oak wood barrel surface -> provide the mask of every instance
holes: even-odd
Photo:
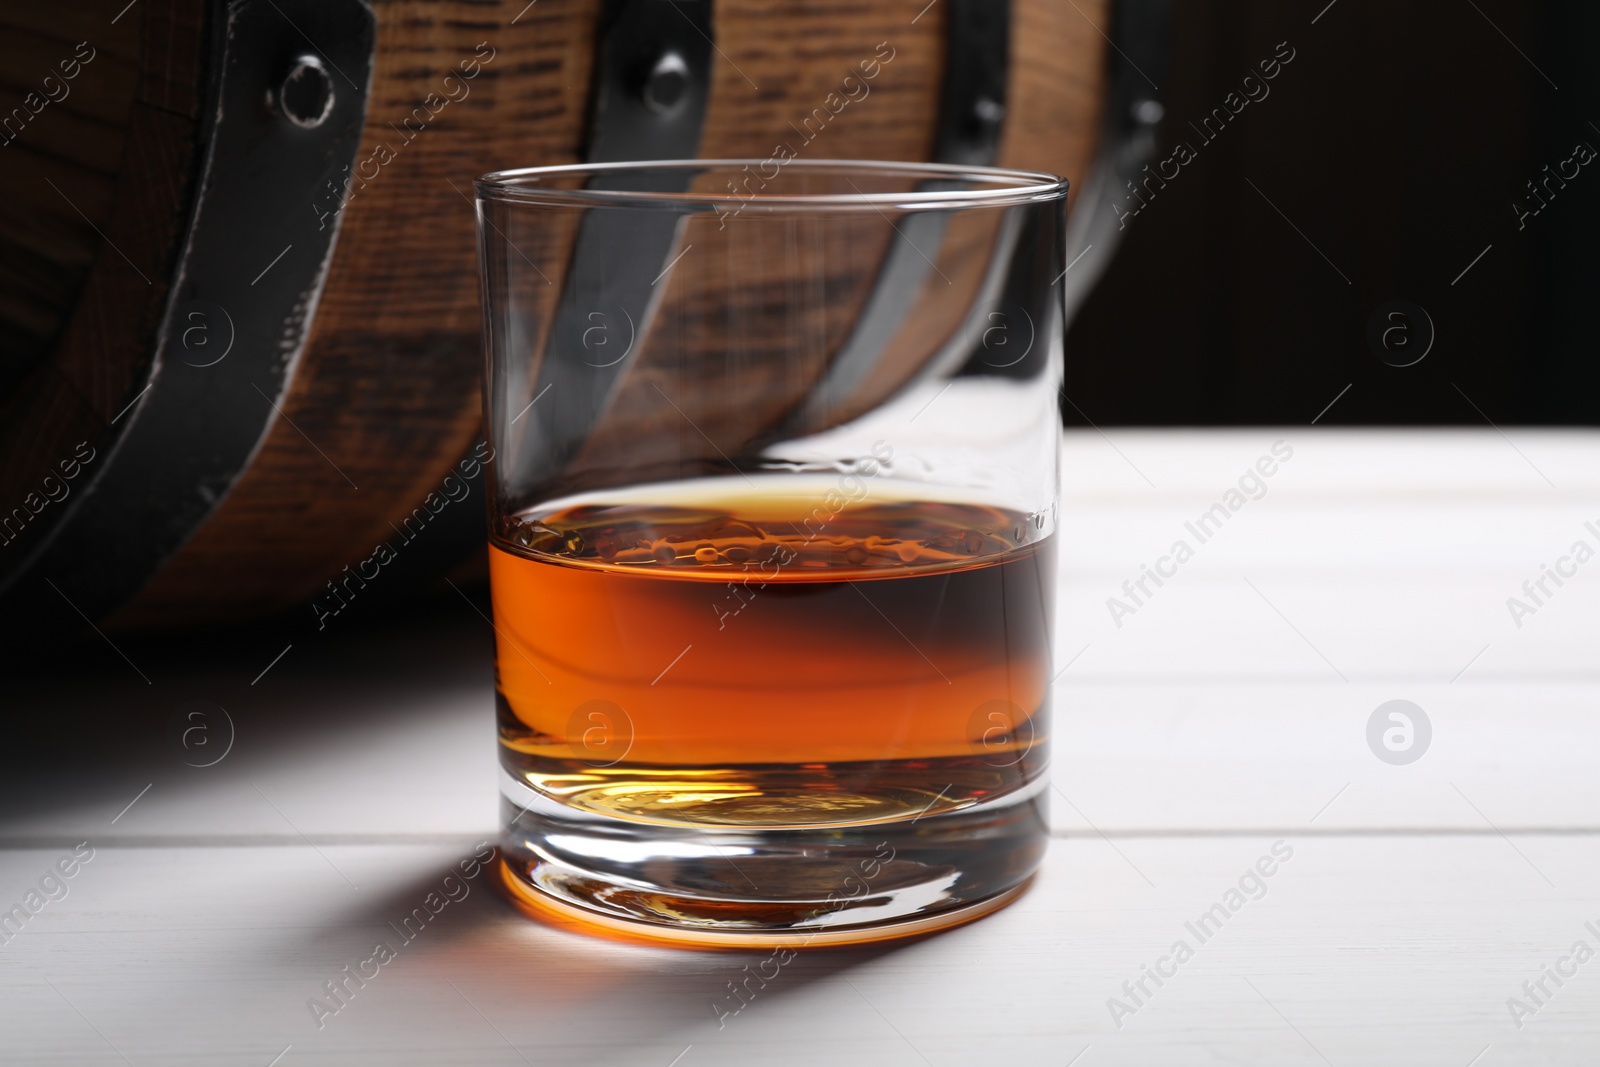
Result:
[[[304,342],[279,399],[262,392],[264,436],[232,486],[214,487],[208,515],[134,595],[100,617],[107,628],[182,625],[259,616],[312,600],[340,570],[369,555],[470,453],[481,432],[481,346],[471,180],[490,170],[584,162],[590,151],[604,0],[372,0],[377,39],[356,161],[382,160],[337,213],[338,234]],[[27,520],[0,535],[0,579],[15,577],[90,486],[150,372],[155,333],[190,216],[218,5],[200,0],[76,0],[0,13],[0,324],[0,519],[22,506]],[[827,0],[715,0],[708,96],[696,155],[707,158],[763,157],[884,43],[893,51],[864,96],[835,113],[807,153],[814,158],[920,161],[935,157],[949,49],[949,3],[850,3]],[[1011,0],[1004,115],[995,165],[1061,173],[1078,185],[1090,168],[1105,99],[1106,27],[1112,0]],[[434,569],[482,558],[469,539]],[[329,211],[326,189],[300,190],[308,212]],[[463,63],[478,67],[461,93]],[[4,123],[20,107],[27,121]]]

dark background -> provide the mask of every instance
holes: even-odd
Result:
[[[1592,424],[1600,420],[1600,369],[1590,317],[1600,279],[1600,159],[1585,167],[1519,230],[1513,201],[1532,203],[1525,185],[1570,156],[1579,141],[1600,149],[1599,4],[1520,0],[1336,1],[1174,0],[1170,68],[1157,79],[1166,109],[1155,160],[1186,139],[1199,153],[1128,225],[1114,262],[1069,331],[1068,348],[1069,424],[1307,424],[1350,385],[1317,424]],[[1426,359],[1405,368],[1384,363],[1367,342],[1368,321],[1380,307],[1397,299],[1423,307],[1436,337]],[[1191,129],[1285,40],[1297,52],[1260,102],[1251,103],[1210,144]]]

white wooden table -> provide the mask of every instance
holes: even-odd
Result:
[[[895,947],[802,954],[720,1028],[712,1005],[756,955],[649,949],[600,940],[525,920],[479,878],[322,1023],[307,1003],[361,962],[496,825],[488,626],[453,597],[402,620],[330,630],[250,682],[279,650],[238,634],[214,648],[171,639],[118,642],[151,684],[109,647],[88,650],[80,674],[6,680],[6,774],[0,785],[0,908],[19,902],[82,841],[95,851],[0,948],[0,1061],[9,1064],[584,1064],[653,1067],[764,1063],[805,1065],[1136,1064],[1591,1064],[1600,1060],[1600,960],[1572,956],[1577,941],[1600,954],[1600,561],[1587,562],[1516,625],[1506,601],[1600,525],[1600,434],[1574,433],[1284,431],[1078,433],[1067,444],[1054,842],[1036,886],[1015,906],[961,930]],[[191,699],[224,706],[237,728],[232,750],[212,767],[185,766],[168,732],[173,713]],[[1381,761],[1367,743],[1368,717],[1397,698],[1423,708],[1433,732],[1424,756],[1403,766]],[[1281,439],[1294,453],[1202,546],[1185,529]],[[1117,626],[1105,602],[1183,537],[1196,553]],[[1293,855],[1260,880],[1245,876],[1276,844]],[[1216,903],[1227,917],[1192,929]]]

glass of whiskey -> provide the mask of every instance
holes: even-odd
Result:
[[[1066,181],[1045,174],[925,164],[806,161],[781,152],[768,159],[579,165],[500,172],[477,181],[490,443],[490,558],[503,816],[502,879],[514,899],[533,913],[649,940],[768,947],[869,941],[936,930],[996,910],[1023,891],[1044,852],[1056,532]]]

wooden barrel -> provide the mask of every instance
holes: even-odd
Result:
[[[32,599],[116,627],[188,624],[263,615],[308,601],[382,542],[406,535],[410,585],[482,556],[481,474],[468,474],[481,425],[481,352],[471,179],[490,170],[620,158],[759,157],[804,129],[816,158],[956,161],[1057,172],[1079,183],[1088,175],[1105,114],[1111,0],[979,0],[840,5],[819,0],[372,0],[139,0],[66,0],[0,13],[0,63],[15,76],[0,98],[0,385],[0,580],[12,622]]]

